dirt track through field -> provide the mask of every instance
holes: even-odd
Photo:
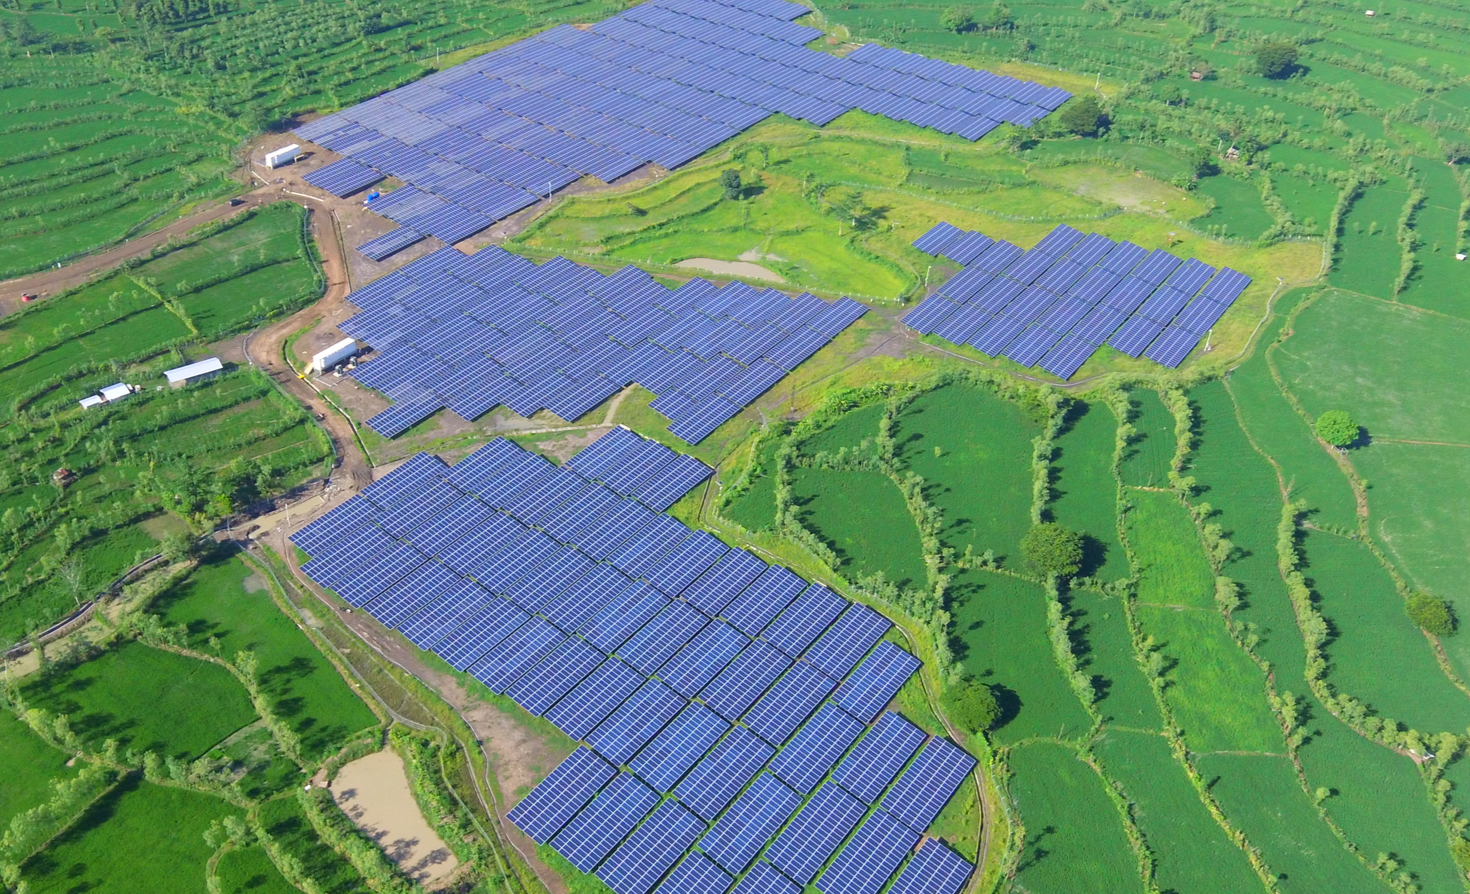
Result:
[[[330,787],[337,804],[407,875],[432,889],[448,878],[459,865],[457,859],[425,819],[410,789],[404,764],[400,756],[389,748],[345,764]]]

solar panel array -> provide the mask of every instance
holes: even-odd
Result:
[[[1228,268],[1217,269],[1196,259],[1184,260],[1161,249],[1151,252],[1130,242],[1118,242],[1061,225],[1028,250],[941,222],[912,243],[923,252],[947,258],[965,267],[903,318],[908,326],[924,334],[935,334],[955,344],[967,344],[991,356],[1004,356],[1026,367],[1034,366],[1067,380],[1105,343],[1132,357],[1144,356],[1168,367],[1177,367],[1252,281],[1248,276]]]
[[[1003,122],[1029,127],[1071,97],[1066,91],[868,44],[843,58],[802,47],[822,35],[819,29],[792,23],[810,9],[778,0],[651,0],[587,29],[562,25],[297,128],[296,135],[345,156],[306,179],[342,197],[392,174],[408,184],[374,202],[371,209],[414,231],[454,244],[588,174],[608,183],[650,162],[673,169],[777,112],[821,126],[853,108],[976,140]]]
[[[823,892],[856,894],[900,871],[895,841],[919,835],[959,788],[974,759],[889,712],[868,727],[920,663],[884,638],[892,626],[880,614],[682,524],[643,502],[653,493],[659,510],[711,472],[681,471],[674,452],[620,427],[558,466],[503,439],[491,442],[451,467],[430,454],[417,455],[291,537],[311,557],[301,568],[315,581],[582,743],[508,814],[536,842],[548,843],[574,865],[603,879],[616,894],[794,891],[816,879]],[[878,862],[857,855],[875,835],[886,849]],[[948,862],[914,873],[957,872]],[[776,606],[768,612],[750,608],[761,599]]]
[[[568,421],[580,417],[632,382],[640,383],[657,395],[651,406],[671,420],[669,431],[690,444],[699,442],[780,380],[866,312],[866,307],[846,297],[830,304],[806,293],[794,297],[736,282],[720,287],[697,277],[672,291],[632,265],[609,275],[559,257],[539,265],[495,246],[469,256],[448,248],[421,258],[351,294],[350,300],[363,310],[340,324],[341,331],[373,346],[376,356],[356,366],[353,378],[393,399],[393,405],[366,421],[378,433],[392,438],[445,407],[471,421],[501,404],[526,417],[544,408]]]

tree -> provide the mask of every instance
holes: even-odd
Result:
[[[1069,100],[1061,111],[1059,118],[1060,124],[1070,132],[1083,136],[1096,136],[1102,127],[1103,111],[1097,99],[1089,95],[1082,95]]]
[[[1269,42],[1260,46],[1256,53],[1257,69],[1262,76],[1275,79],[1287,77],[1295,70],[1299,52],[1295,45],[1283,42]]]
[[[726,169],[721,174],[721,184],[724,190],[724,197],[729,200],[739,200],[742,193],[742,186],[740,172],[734,169]]]
[[[1322,440],[1335,447],[1346,447],[1358,440],[1361,430],[1359,425],[1348,412],[1341,410],[1332,410],[1322,413],[1317,419],[1315,425],[1316,433]]]
[[[942,27],[946,30],[957,34],[972,30],[974,26],[974,16],[968,9],[958,6],[947,7],[941,14],[940,21]]]
[[[1194,178],[1204,177],[1218,172],[1213,155],[1206,147],[1194,146],[1185,152],[1185,161],[1190,167]]]
[[[1406,602],[1406,611],[1412,621],[1426,631],[1437,636],[1450,636],[1456,631],[1457,619],[1447,601],[1422,592],[1416,592],[1411,594]]]
[[[1033,526],[1021,542],[1021,550],[1028,563],[1036,570],[1048,576],[1067,577],[1076,574],[1080,568],[1083,555],[1082,541],[1079,535],[1055,523],[1048,522]]]
[[[977,733],[988,731],[1000,716],[1000,709],[991,687],[979,681],[967,679],[947,688],[943,699],[946,710],[952,720],[968,732]]]
[[[1014,18],[1010,9],[1000,0],[995,0],[987,24],[988,30],[1007,31],[1014,29]]]

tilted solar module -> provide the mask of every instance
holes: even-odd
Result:
[[[807,582],[782,566],[772,565],[765,568],[745,590],[724,605],[717,608],[730,623],[751,636],[758,635],[808,586]]]
[[[383,477],[362,489],[361,494],[363,498],[384,509],[395,508],[418,496],[422,488],[436,481],[443,480],[448,475],[448,468],[439,457],[423,452],[414,455]]]
[[[659,614],[621,646],[618,651],[621,658],[642,673],[652,675],[709,623],[709,618],[687,603],[676,601],[671,603]]]
[[[813,641],[830,626],[849,604],[846,600],[818,583],[806,589],[761,633],[763,639],[793,658],[802,655]]]
[[[712,861],[697,851],[692,851],[685,858],[669,875],[657,889],[657,894],[726,894],[734,880]]]
[[[422,565],[395,583],[367,605],[366,609],[386,627],[395,628],[436,599],[454,588],[461,580],[453,571],[434,560]]]
[[[889,641],[879,644],[863,663],[848,678],[838,689],[832,700],[860,720],[871,722],[896,695],[902,686],[921,664],[917,658]]]
[[[502,693],[518,678],[533,667],[567,637],[543,619],[535,617],[503,640],[493,649],[468,668],[470,674],[494,692]]]
[[[678,596],[731,549],[721,541],[705,531],[694,531],[689,537],[678,544],[646,572],[647,579],[664,594],[671,596]]]
[[[680,805],[672,801],[665,801],[611,854],[597,871],[597,875],[617,894],[647,894],[705,830],[705,824]]]
[[[751,644],[751,640],[723,622],[714,621],[702,630],[658,671],[659,676],[676,691],[687,697],[694,697],[744,649]]]
[[[801,796],[767,773],[761,773],[699,841],[700,849],[730,873],[738,875],[746,870],[766,843],[795,812],[802,802]]]
[[[942,221],[932,227],[912,243],[913,247],[927,254],[938,255],[942,253],[946,245],[963,235],[964,231],[946,222]]]
[[[542,609],[544,616],[565,632],[570,633],[578,631],[616,596],[632,586],[632,581],[616,569],[606,565],[596,565],[590,572],[555,595]]]
[[[940,294],[932,294],[919,305],[904,316],[903,321],[908,327],[922,334],[929,334],[935,331],[960,309],[961,305],[957,304]]]
[[[974,871],[974,865],[948,848],[938,838],[927,838],[922,844],[918,852],[908,863],[899,874],[888,894],[959,894]]]
[[[480,609],[456,629],[447,633],[444,638],[435,644],[434,651],[457,670],[465,670],[482,656],[522,628],[531,619],[528,614],[503,598],[496,597],[483,602]],[[540,629],[539,625],[522,636]]]
[[[643,440],[638,434],[623,426],[618,426],[575,454],[565,465],[569,468],[590,479],[600,479],[612,468],[623,461],[630,452],[640,447]]]
[[[749,727],[769,743],[779,746],[785,742],[836,686],[836,682],[804,661],[798,661],[750,709],[744,720]]]
[[[682,592],[682,598],[711,617],[717,615],[749,588],[754,588],[763,576],[770,573],[769,569],[777,566],[768,566],[746,550],[734,549],[724,555],[707,571]]]
[[[673,789],[673,795],[706,821],[713,820],[731,801],[735,796],[762,768],[774,752],[773,748],[742,727],[734,727]]]
[[[1226,266],[1211,280],[1201,290],[1202,294],[1214,301],[1228,306],[1238,297],[1251,282],[1251,278]]]
[[[493,600],[504,601],[470,581],[461,581],[450,591],[403,624],[400,629],[407,638],[421,649],[429,649],[480,611]]]
[[[700,696],[710,708],[732,722],[739,719],[749,708],[791,665],[791,660],[775,649],[761,642],[753,642],[730,662],[701,692]]]
[[[662,467],[638,488],[634,496],[657,511],[664,511],[676,501],[713,474],[713,469],[704,463],[686,455],[679,455],[670,463]]]
[[[575,550],[559,546],[546,560],[512,583],[501,589],[505,596],[528,611],[538,612],[555,596],[587,575],[595,566],[591,560]]]
[[[683,777],[714,745],[731,726],[701,704],[691,702],[628,763],[629,768],[652,786],[665,791],[672,789]]]
[[[551,846],[581,871],[590,872],[650,813],[659,801],[659,795],[631,774],[624,772],[619,774],[551,840]]]
[[[570,540],[576,544],[585,555],[598,560],[605,560],[630,539],[653,525],[659,517],[646,507],[632,500],[623,500],[570,535]]]
[[[823,706],[772,761],[770,771],[804,795],[811,792],[865,730],[864,725],[832,704]]]
[[[825,894],[878,894],[919,840],[920,835],[879,809],[867,819],[816,883],[817,889]]]
[[[291,541],[309,555],[315,555],[354,531],[380,517],[382,509],[360,496],[354,496],[329,512],[291,535]]]
[[[1199,342],[1200,336],[1185,329],[1172,325],[1165,328],[1151,344],[1145,352],[1145,356],[1167,367],[1175,368],[1185,359]]]
[[[928,828],[976,765],[975,759],[945,739],[936,737],[927,743],[919,754],[903,772],[883,800],[883,806],[890,814],[916,831],[921,832]]]
[[[1108,340],[1108,344],[1121,352],[1133,357],[1140,356],[1157,335],[1162,332],[1164,325],[1142,316],[1133,316],[1128,318]]]
[[[884,790],[927,738],[926,734],[898,714],[886,712],[833,771],[832,781],[866,802],[875,803]]]
[[[616,764],[625,764],[670,721],[677,715],[688,702],[657,680],[647,680],[588,735],[587,740],[597,751]]]
[[[829,783],[821,787],[772,843],[765,855],[768,860],[790,878],[803,885],[808,885],[866,813],[866,806],[835,785]]]
[[[580,630],[583,637],[603,651],[609,653],[614,652],[638,630],[658,614],[669,604],[669,600],[658,593],[646,583],[636,582],[616,596],[602,609],[597,612]]]
[[[666,515],[655,516],[650,525],[643,528],[623,543],[606,561],[634,577],[642,577],[680,543],[691,536],[691,530],[676,519]]]
[[[545,844],[618,773],[617,769],[583,745],[578,748],[529,793],[507,814],[507,818],[537,843]]]
[[[801,889],[768,863],[758,863],[736,886],[730,894],[800,894]]]
[[[531,714],[541,716],[605,660],[605,655],[579,638],[573,637],[565,640],[540,663],[530,670],[507,690],[506,695]]]
[[[546,718],[573,739],[585,739],[609,715],[644,683],[646,679],[613,657],[602,664],[545,713]]]

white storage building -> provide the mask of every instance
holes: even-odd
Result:
[[[265,167],[272,169],[291,163],[300,155],[301,147],[297,144],[291,144],[266,154],[264,161]]]
[[[165,371],[164,374],[171,388],[180,388],[192,382],[199,381],[217,375],[223,368],[222,362],[216,357],[212,357],[174,369]]]
[[[308,372],[324,372],[357,355],[358,351],[356,341],[352,338],[347,338],[314,355],[311,366]]]

